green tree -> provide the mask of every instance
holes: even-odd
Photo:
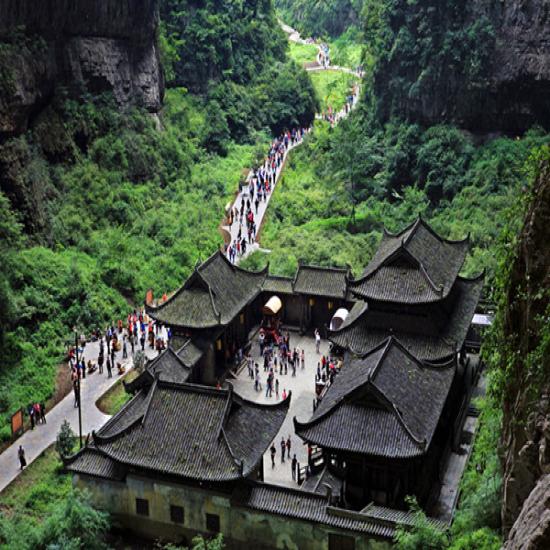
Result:
[[[74,441],[75,435],[68,421],[64,420],[62,424],[59,432],[56,439],[56,450],[61,458],[67,457],[71,454],[74,447]]]
[[[203,140],[203,146],[209,151],[224,156],[227,154],[230,137],[230,132],[225,113],[218,102],[214,100],[208,103],[206,111],[205,128]]]
[[[59,503],[51,515],[45,522],[41,532],[39,546],[52,550],[64,550],[68,548],[72,550],[104,550],[108,547],[105,541],[105,536],[110,526],[108,514],[98,511],[92,507],[89,493],[76,491],[71,492],[66,500]]]
[[[444,550],[448,548],[449,544],[448,535],[432,525],[431,525],[427,517],[417,504],[415,498],[409,498],[408,502],[411,509],[415,514],[414,525],[410,528],[403,526],[399,526],[395,538],[395,546],[396,550]]]

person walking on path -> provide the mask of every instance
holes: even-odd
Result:
[[[296,454],[294,454],[292,459],[291,466],[292,474],[292,478],[295,482],[297,479],[297,461]]]
[[[275,381],[275,390],[276,396],[278,399],[279,395],[279,381],[277,378]]]
[[[35,421],[34,408],[32,404],[28,406],[28,412],[30,420],[31,426],[31,430],[34,430],[35,425]]]
[[[127,347],[126,337],[123,337],[123,359],[127,359],[128,358]]]
[[[287,456],[290,457],[291,447],[291,439],[289,434],[286,441],[286,446]]]
[[[110,358],[107,358],[107,362],[106,366],[107,368],[108,378],[112,378],[112,365],[113,365]]]
[[[275,446],[273,442],[270,448],[270,453],[272,464],[272,468],[276,467],[275,466],[276,447]]]
[[[79,399],[78,384],[78,375],[74,374],[72,383],[73,381],[74,401],[74,407],[77,408],[78,406]]]
[[[41,418],[40,404],[36,403],[33,406],[35,421],[37,425],[42,423]]]
[[[284,463],[285,461],[285,454],[286,444],[283,436],[281,439],[280,445],[281,449],[281,463]]]
[[[40,414],[42,423],[44,424],[48,423],[46,421],[46,408],[44,402],[41,402],[40,405]]]
[[[321,337],[318,329],[315,329],[315,337],[316,353],[319,354],[320,352]]]
[[[20,464],[20,469],[23,470],[26,466],[27,465],[26,461],[25,452],[22,446],[23,445],[20,445],[18,451],[18,456]]]

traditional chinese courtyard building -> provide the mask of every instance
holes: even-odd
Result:
[[[437,366],[421,363],[394,338],[390,338],[364,355],[349,357],[344,367],[324,396],[310,420],[304,423],[294,420],[297,435],[309,443],[321,447],[325,455],[325,462],[332,471],[343,480],[342,498],[347,505],[359,510],[370,502],[395,507],[403,507],[405,495],[415,495],[423,505],[437,476],[439,460],[448,439],[447,429],[453,410],[453,400],[449,398],[456,373],[454,362]]]
[[[389,548],[398,523],[412,523],[412,516],[403,510],[405,495],[415,495],[421,504],[428,505],[437,486],[442,459],[461,433],[462,415],[467,408],[464,342],[482,290],[482,277],[470,279],[460,276],[469,245],[468,239],[453,242],[440,237],[421,219],[397,234],[384,233],[379,248],[360,278],[352,279],[349,269],[300,265],[294,277],[269,276],[268,269],[253,273],[232,265],[220,251],[196,268],[184,285],[162,303],[146,303],[147,311],[155,320],[171,328],[173,337],[167,350],[145,366],[137,378],[124,386],[135,396],[67,463],[77,485],[91,489],[97,505],[110,511],[117,521],[142,535],[188,543],[194,534],[224,533],[227,548],[299,548],[303,550],[380,550]],[[311,417],[294,419],[295,432],[322,456],[322,466],[300,489],[265,484],[262,459],[289,413],[290,397],[274,406],[257,405],[237,395],[226,382],[223,390],[211,387],[225,381],[243,351],[247,350],[266,314],[272,327],[280,323],[303,333],[321,329],[333,343],[333,351],[343,356],[343,367],[321,394]]]
[[[338,330],[329,331],[329,339],[345,353],[345,364],[342,372],[327,390],[310,420],[304,424],[295,420],[296,433],[309,443],[323,448],[324,464],[342,479],[342,497],[348,506],[360,508],[370,502],[402,508],[405,495],[415,495],[421,504],[428,505],[431,489],[437,486],[439,462],[444,452],[457,441],[461,428],[460,415],[465,414],[468,381],[465,375],[464,344],[482,289],[483,278],[467,279],[459,276],[469,247],[468,239],[451,242],[440,237],[423,220],[419,220],[396,235],[385,232],[375,255],[360,278],[348,282],[348,290],[358,300]]]
[[[348,317],[337,331],[329,331],[329,339],[340,348],[360,353],[364,353],[376,347],[389,336],[395,336],[417,359],[445,363],[461,351],[480,297],[483,281],[482,275],[472,280],[459,276],[469,247],[469,240],[451,241],[441,238],[420,217],[415,223],[397,234],[392,234],[385,231],[378,250],[360,278],[349,282],[349,291],[357,300]]]
[[[245,347],[248,341],[250,330],[257,324],[259,315],[258,307],[254,303],[260,294],[267,275],[267,269],[256,273],[244,270],[232,264],[221,252],[217,252],[205,262],[196,268],[184,285],[165,301],[158,305],[146,304],[147,312],[157,321],[171,328],[174,339],[172,346],[177,349],[177,353],[190,369],[190,381],[213,384],[224,377],[238,349]]]

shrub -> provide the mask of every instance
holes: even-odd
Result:
[[[415,514],[414,525],[411,529],[403,526],[399,526],[395,537],[395,546],[396,550],[445,550],[449,545],[448,535],[430,524],[425,514],[419,507],[414,498],[407,500],[412,510]]]
[[[40,535],[40,546],[50,549],[101,550],[108,548],[105,542],[105,536],[110,526],[108,514],[96,510],[92,507],[89,494],[75,490],[69,494],[68,498],[58,504],[49,518],[45,522]]]
[[[61,459],[70,455],[74,447],[74,441],[75,435],[68,421],[64,420],[62,424],[59,432],[56,439],[56,449]]]

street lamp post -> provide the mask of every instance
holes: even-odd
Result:
[[[83,446],[82,423],[81,397],[81,378],[79,370],[78,341],[78,334],[75,326],[75,352],[77,373],[77,377],[78,409],[79,430],[79,434],[80,450]]]

